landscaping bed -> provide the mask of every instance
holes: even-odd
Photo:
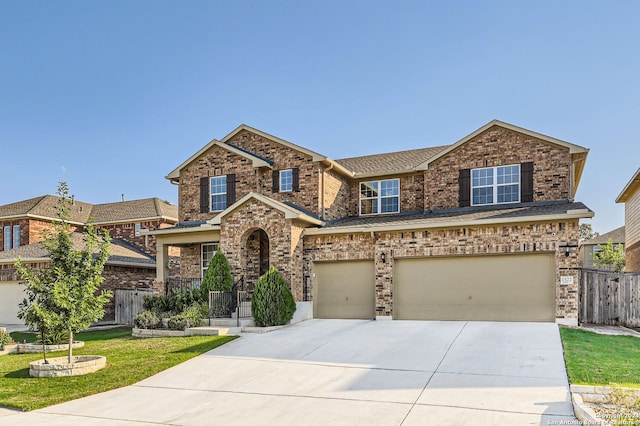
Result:
[[[563,344],[565,361],[574,399],[574,407],[577,403],[576,414],[581,421],[595,421],[603,425],[640,425],[640,339],[632,336],[621,336],[605,335],[572,328],[560,328]]]
[[[140,339],[131,337],[131,328],[117,328],[84,332],[77,334],[78,339],[85,342],[85,346],[73,352],[78,356],[99,354],[107,358],[106,367],[90,375],[34,379],[29,377],[29,363],[43,358],[41,354],[12,354],[3,356],[0,362],[0,406],[27,411],[130,385],[237,338],[233,336],[194,336],[175,338]],[[38,339],[34,333],[12,333],[13,340],[33,342]],[[63,352],[54,352],[55,356],[63,356]]]

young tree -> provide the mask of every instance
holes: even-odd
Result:
[[[623,272],[626,262],[624,250],[621,244],[616,244],[614,247],[613,239],[609,238],[606,245],[597,245],[600,251],[592,256],[595,260],[594,264],[599,266],[602,265],[611,265],[616,272]]]
[[[599,233],[594,231],[591,224],[587,223],[581,223],[579,226],[579,241],[582,242],[592,239],[599,235]]]
[[[109,291],[97,292],[103,280],[102,273],[106,262],[110,254],[110,243],[108,232],[100,237],[93,226],[89,225],[83,232],[84,247],[79,250],[74,249],[70,236],[71,228],[69,224],[71,203],[67,184],[61,181],[58,188],[59,201],[57,207],[57,220],[54,224],[54,234],[46,234],[43,242],[49,254],[50,260],[49,268],[33,270],[24,265],[18,260],[17,267],[21,278],[25,280],[27,297],[20,305],[20,315],[30,327],[42,327],[44,333],[56,330],[66,330],[69,335],[68,362],[73,363],[72,348],[74,334],[88,327],[104,315],[104,306],[113,294]]]

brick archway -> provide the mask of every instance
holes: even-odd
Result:
[[[270,264],[270,246],[269,237],[265,230],[261,228],[253,228],[246,231],[241,240],[241,252],[243,268],[245,272],[245,286],[249,289],[253,289],[260,276],[268,271]]]

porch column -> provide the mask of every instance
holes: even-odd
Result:
[[[158,241],[157,243],[156,262],[156,281],[165,283],[168,278],[169,274],[168,266],[167,263],[169,258],[168,254],[168,250],[169,246],[165,245]]]

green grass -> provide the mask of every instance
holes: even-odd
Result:
[[[77,339],[85,342],[85,347],[73,350],[74,355],[102,355],[107,357],[107,366],[96,373],[80,376],[52,378],[29,378],[29,361],[42,359],[42,354],[13,354],[0,356],[0,406],[8,407],[28,411],[129,385],[169,368],[232,340],[236,336],[197,336],[173,338],[156,338],[144,339],[131,337],[131,328],[117,328],[111,329],[85,332],[78,334]],[[33,341],[38,337],[28,333],[11,333],[15,341]],[[48,353],[47,356],[55,357],[66,356],[66,351]]]
[[[570,382],[574,384],[633,387],[640,388],[640,339],[632,336],[623,336],[603,335],[577,329],[561,328],[560,333],[563,341],[565,361]]]

